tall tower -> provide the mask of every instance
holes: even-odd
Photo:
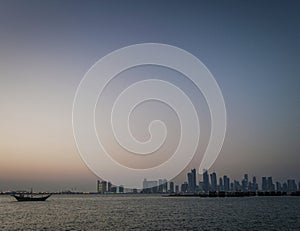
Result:
[[[204,170],[203,175],[203,188],[204,192],[209,192],[209,187],[210,189],[209,185],[210,187],[209,182],[209,176],[207,170]]]
[[[213,191],[217,191],[217,177],[215,172],[214,171],[211,175],[210,173],[211,181],[211,190]]]

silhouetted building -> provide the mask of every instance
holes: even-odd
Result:
[[[281,183],[277,182],[276,183],[276,190],[277,192],[281,192],[282,190]]]
[[[262,177],[262,191],[267,191],[268,187],[267,189],[267,178],[266,177]]]
[[[163,182],[162,187],[162,191],[163,193],[167,193],[168,191],[168,183],[166,179],[164,179]]]
[[[185,183],[181,184],[181,192],[185,193],[188,192],[188,183],[187,182],[183,182]]]
[[[175,192],[178,193],[179,193],[179,185],[176,185],[175,188]]]
[[[267,191],[268,191],[270,192],[275,191],[275,185],[273,183],[272,177],[268,177],[267,184]]]
[[[224,191],[226,192],[230,191],[230,181],[229,176],[228,178],[225,174],[223,177],[224,185]]]
[[[297,186],[295,180],[291,179],[290,179],[288,180],[287,181],[287,185],[289,194],[291,192],[296,192],[297,190]]]
[[[119,193],[124,193],[124,186],[120,185],[122,186],[119,186]]]
[[[219,179],[219,184],[218,191],[224,191],[224,189],[223,180],[221,176]]]
[[[209,176],[207,170],[204,170],[203,175],[203,191],[205,192],[209,192],[210,185],[209,182]]]
[[[234,190],[234,183],[232,183],[234,182],[230,183],[230,191],[233,192]]]
[[[234,181],[233,191],[238,192],[242,191],[242,188],[239,181],[235,180]]]
[[[213,191],[217,191],[217,177],[215,172],[214,172],[210,174],[211,180],[211,186],[210,190]]]
[[[275,184],[274,186],[272,177],[262,177],[262,191],[269,192],[275,191]]]
[[[107,192],[107,183],[106,181],[102,181],[98,180],[97,183],[97,192],[103,194]]]
[[[170,182],[170,193],[174,193],[174,182]]]
[[[102,188],[100,180],[97,180],[97,192],[100,193],[102,192]]]
[[[283,193],[284,192],[288,192],[288,186],[286,182],[284,182],[282,188]]]
[[[164,186],[165,180],[159,179],[158,182],[158,191],[159,193],[163,193],[164,191]]]
[[[113,186],[112,186],[110,190],[111,193],[117,193],[117,187]]]
[[[111,182],[108,182],[107,187],[107,191],[110,192],[111,192],[111,188],[112,186]]]
[[[143,184],[143,193],[156,193],[157,191],[158,182],[156,181],[149,181],[146,179],[144,179]]]
[[[191,192],[195,192],[196,190],[196,169],[192,169],[190,173],[187,174],[188,178],[188,191]]]
[[[248,191],[249,182],[248,179],[248,174],[244,174],[244,179],[242,181],[242,191],[246,192],[247,191]]]
[[[252,190],[250,191],[256,192],[258,189],[258,184],[255,176],[253,176],[252,182],[253,180]]]

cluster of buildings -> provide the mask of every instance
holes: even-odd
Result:
[[[112,182],[102,181],[98,180],[97,183],[97,193],[101,194],[116,193],[124,193],[124,187],[122,186],[116,187],[118,186],[114,186],[110,183]]]
[[[279,192],[290,193],[300,191],[300,181],[297,188],[296,180],[290,179],[282,184],[278,182],[273,183],[273,177],[262,177],[262,183],[260,188],[257,181],[255,176],[250,180],[248,174],[244,174],[243,180],[239,181],[235,180],[231,181],[229,177],[225,175],[218,178],[216,173],[214,172],[210,174],[205,170],[202,176],[202,181],[197,182],[197,176],[196,169],[192,169],[187,175],[187,181],[181,184],[176,186],[174,182],[169,182],[165,179],[161,179],[157,181],[144,179],[143,184],[143,188],[142,193],[198,193],[221,192],[256,192],[260,191],[265,192]]]

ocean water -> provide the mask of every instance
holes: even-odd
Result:
[[[45,202],[16,202],[14,198],[9,196],[0,196],[0,230],[300,230],[300,197],[258,197],[236,198],[202,198],[180,197],[166,197],[146,195],[53,195]]]

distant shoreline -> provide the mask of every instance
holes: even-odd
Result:
[[[290,193],[282,192],[263,192],[259,191],[259,192],[220,192],[198,193],[177,193],[179,194],[173,193],[119,193],[109,193],[103,194],[95,192],[51,192],[52,195],[89,195],[110,196],[123,196],[128,195],[128,196],[132,195],[139,196],[152,196],[173,197],[189,197],[210,198],[214,198],[235,197],[276,197],[289,196],[293,197],[296,196],[300,196],[300,191]],[[7,196],[11,195],[16,192],[1,192],[0,196]],[[39,192],[39,194],[49,194],[49,192]]]

